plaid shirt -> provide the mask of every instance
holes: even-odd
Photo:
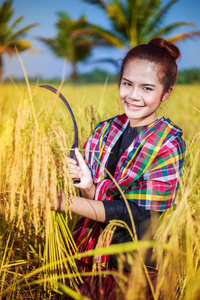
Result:
[[[182,133],[181,129],[169,120],[162,117],[162,118],[147,126],[141,132],[124,152],[118,162],[115,172],[114,177],[127,199],[148,210],[164,211],[172,207],[179,184],[179,179],[184,158],[185,147],[185,143],[181,137]],[[129,122],[128,116],[123,114],[98,124],[94,132],[84,146],[86,162],[91,171],[96,189],[95,200],[113,200],[113,196],[120,193],[114,182],[107,178],[106,167],[110,153],[117,140],[124,131]],[[93,221],[86,219],[81,219],[74,232],[75,239],[81,252],[94,248],[97,241],[95,239],[100,233],[99,224]],[[107,259],[102,257],[102,261],[106,263]]]
[[[117,165],[114,177],[128,200],[133,201],[138,205],[146,209],[161,211],[168,209],[172,206],[178,186],[178,181],[183,163],[183,159],[185,148],[185,142],[181,139],[182,133],[180,128],[172,123],[169,119],[162,118],[148,126],[137,136],[123,154],[120,159]],[[93,179],[96,186],[96,194],[95,199],[100,200],[104,199],[112,201],[112,197],[120,193],[117,187],[112,181],[107,179],[106,166],[112,148],[125,129],[129,121],[125,114],[124,114],[98,124],[93,134],[88,140],[84,148],[87,163],[92,173]]]

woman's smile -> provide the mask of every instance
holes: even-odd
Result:
[[[142,109],[144,106],[145,105],[141,106],[143,105],[132,104],[128,102],[125,101],[126,105],[127,105],[128,109],[136,111]]]

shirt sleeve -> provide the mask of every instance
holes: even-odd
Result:
[[[127,223],[128,227],[131,224],[128,210],[126,204],[123,199],[118,199],[120,200],[107,201],[103,201],[104,206],[106,215],[106,224],[108,224],[110,220],[116,219],[117,220],[121,220]],[[142,222],[147,219],[150,218],[150,210],[146,210],[140,207],[136,204],[133,202],[128,201],[132,214],[135,224]]]
[[[137,180],[133,182],[129,190],[124,191],[125,196],[128,200],[137,203],[141,207],[152,210],[159,211],[164,211],[172,207],[178,190],[180,177],[184,159],[185,144],[183,140],[179,137],[173,137],[162,147],[161,147],[157,155],[154,160],[149,166],[142,176]]]

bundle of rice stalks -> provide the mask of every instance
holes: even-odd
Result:
[[[162,299],[199,299],[199,288],[197,288],[199,279],[200,267],[199,260],[200,262],[200,207],[199,203],[200,171],[199,165],[200,157],[199,145],[200,145],[199,133],[197,133],[191,141],[188,146],[185,159],[185,166],[183,171],[183,175],[178,195],[175,203],[175,207],[169,211],[164,215],[156,235],[156,239],[158,239],[159,243],[155,249],[155,256],[158,262],[158,279],[156,291],[156,299],[162,295]],[[167,245],[167,251],[166,249],[164,245]]]
[[[67,225],[68,218],[71,214],[68,200],[68,195],[75,195],[75,190],[67,168],[66,157],[68,153],[65,134],[63,130],[55,120],[52,120],[47,127],[45,123],[45,117],[41,114],[37,121],[33,115],[33,110],[27,101],[22,101],[19,106],[16,117],[10,116],[3,125],[0,134],[0,189],[1,235],[4,236],[6,231],[12,224],[22,239],[28,240],[27,245],[31,250],[31,255],[29,250],[22,259],[39,258],[41,264],[49,264],[49,267],[45,268],[46,272],[45,277],[53,277],[63,275],[72,272],[78,272],[75,262],[71,257],[77,250]],[[51,210],[51,206],[57,208],[57,199],[61,194],[65,195],[66,207],[65,218],[61,212]],[[20,258],[13,253],[14,249],[12,246],[12,257],[15,261]],[[68,258],[68,263],[63,262],[64,258]],[[57,262],[56,267],[50,265]],[[2,244],[6,242],[2,240]]]

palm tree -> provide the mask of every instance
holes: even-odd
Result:
[[[78,74],[77,69],[77,63],[81,61],[85,61],[91,54],[92,49],[97,46],[105,46],[114,45],[119,47],[122,43],[105,30],[95,25],[89,24],[85,16],[80,17],[78,20],[72,20],[68,14],[62,12],[58,12],[58,22],[56,23],[57,33],[55,38],[39,38],[39,40],[45,43],[52,51],[55,54],[59,57],[65,58],[67,60],[72,64],[72,70],[71,77],[74,82],[76,82]]]
[[[156,37],[164,37],[169,41],[176,42],[184,39],[189,38],[200,35],[200,31],[191,31],[169,36],[173,30],[178,29],[184,25],[195,26],[191,23],[187,22],[177,22],[164,27],[162,27],[163,19],[173,4],[174,4],[179,0],[171,0],[163,7],[160,0],[144,0],[140,1],[136,0],[82,0],[85,2],[95,5],[99,6],[107,15],[110,20],[112,29],[111,28],[110,33],[116,41],[117,37],[123,43],[125,48],[129,49],[139,44],[145,43],[152,39]]]
[[[8,0],[1,4],[0,5],[0,82],[4,81],[3,80],[3,55],[7,53],[10,57],[11,56],[15,53],[15,48],[20,52],[31,48],[32,47],[30,42],[25,39],[21,39],[22,36],[33,27],[37,25],[36,23],[22,28],[17,31],[15,31],[15,29],[22,20],[24,18],[21,16],[14,21],[14,22],[10,24],[10,21],[14,13],[14,9],[12,6],[12,0]]]

